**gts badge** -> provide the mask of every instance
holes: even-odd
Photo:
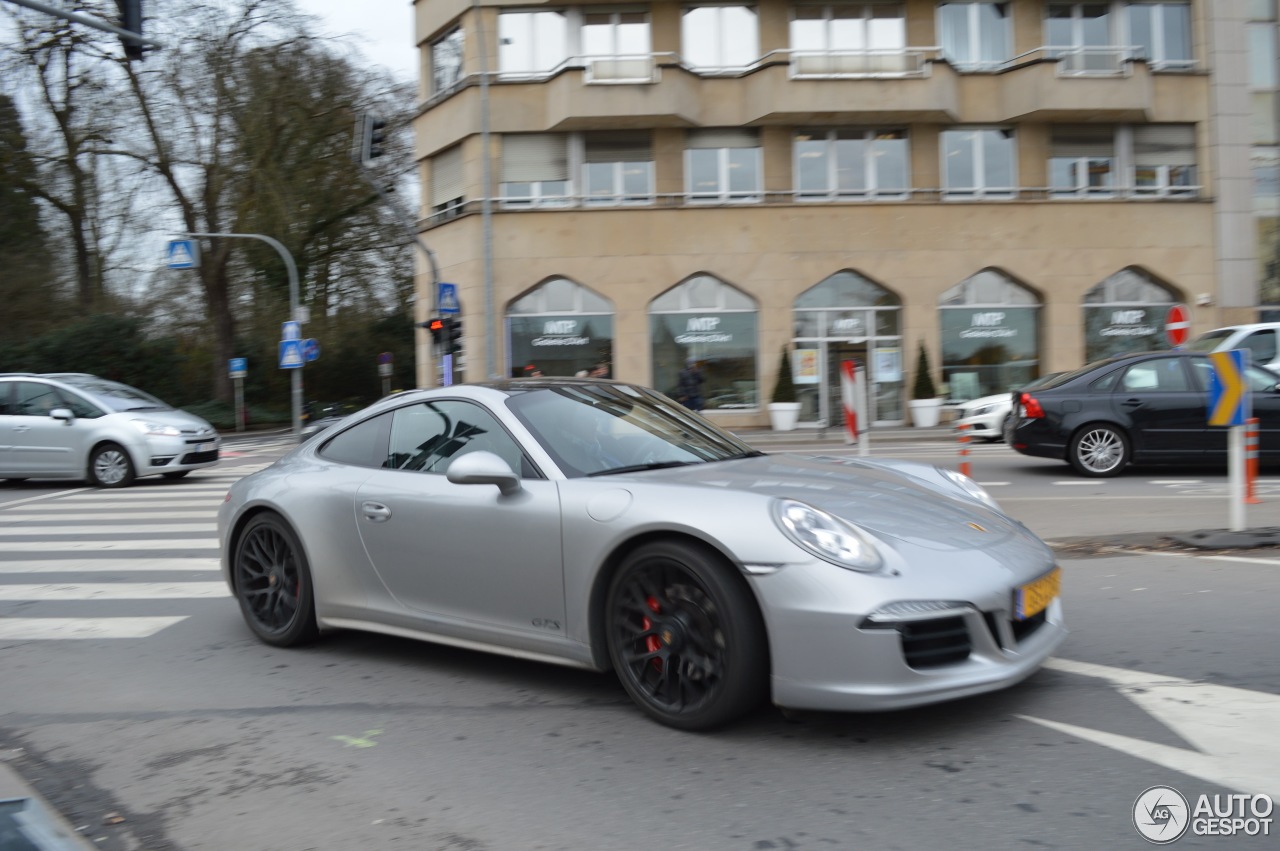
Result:
[[[555,631],[560,631],[561,627],[559,621],[551,619],[539,618],[534,618],[531,622],[534,627]]]

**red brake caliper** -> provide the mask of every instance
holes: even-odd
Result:
[[[651,634],[645,637],[646,647],[649,652],[654,653],[658,652],[662,646],[660,639],[655,635]],[[652,612],[656,614],[661,612],[660,604],[655,597],[649,596],[646,601],[647,605]],[[647,615],[642,618],[642,628],[649,631],[652,627],[652,622]],[[651,661],[652,666],[658,670],[662,670],[662,660],[654,657]]]

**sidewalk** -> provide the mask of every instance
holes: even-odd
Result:
[[[95,848],[94,844],[81,835],[10,766],[0,753],[0,851],[80,851]]]

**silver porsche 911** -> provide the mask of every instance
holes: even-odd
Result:
[[[295,645],[333,628],[368,630],[602,671],[612,669],[640,708],[662,723],[685,729],[710,729],[748,712],[767,696],[780,707],[826,710],[882,710],[930,703],[1003,688],[1031,675],[1064,639],[1059,569],[1044,542],[1000,510],[978,484],[947,469],[916,463],[763,454],[653,390],[611,381],[524,379],[400,393],[350,417],[232,488],[218,516],[223,572],[253,633],[270,645]]]

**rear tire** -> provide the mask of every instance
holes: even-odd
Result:
[[[1108,424],[1095,423],[1083,427],[1074,435],[1068,449],[1068,460],[1079,475],[1098,478],[1118,476],[1130,462],[1130,447],[1128,437],[1119,429]]]
[[[659,541],[642,546],[628,556],[613,579],[606,602],[606,632],[611,660],[624,689],[644,712],[661,723],[681,730],[706,730],[731,722],[751,711],[767,694],[769,670],[766,631],[756,601],[745,581],[718,557],[701,548],[673,541]]]
[[[92,484],[106,488],[120,488],[129,486],[133,483],[135,476],[134,466],[127,450],[115,443],[106,443],[94,449],[89,460],[89,478]]]

